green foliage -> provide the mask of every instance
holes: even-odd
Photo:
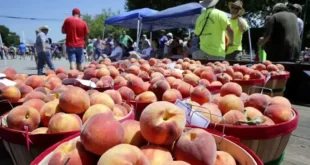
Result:
[[[20,38],[15,32],[11,32],[6,26],[2,25],[0,25],[0,31],[3,43],[8,46],[12,45],[16,45],[15,46],[20,44]]]
[[[103,9],[101,14],[98,14],[94,16],[88,15],[90,14],[85,14],[83,15],[83,19],[88,25],[90,32],[89,38],[91,39],[96,38],[99,36],[102,37],[103,33],[103,31],[104,21],[108,18],[116,15],[120,13],[121,12],[114,12],[110,10],[112,9],[105,10],[107,9]],[[116,26],[109,26],[109,25],[105,27],[105,36],[110,33],[114,35],[114,37],[118,37],[124,29],[125,28],[114,27]]]

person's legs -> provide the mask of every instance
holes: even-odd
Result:
[[[70,70],[75,69],[76,69],[76,53],[75,48],[71,47],[67,47],[68,61],[69,59],[70,66]]]
[[[44,52],[40,52],[42,53],[38,53],[38,66],[37,64],[38,75],[43,75],[44,60],[44,56],[45,56]]]
[[[44,59],[45,62],[51,70],[55,70],[55,68],[52,62],[52,56],[50,51],[46,52],[45,53],[45,61]]]
[[[85,57],[84,56],[84,49],[82,48],[75,48],[76,57],[76,61],[77,69],[81,71],[83,70],[83,66],[82,65],[84,61]]]

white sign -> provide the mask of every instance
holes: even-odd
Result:
[[[1,79],[0,78],[0,83],[4,84],[6,86],[15,86],[16,84],[16,82],[9,80],[5,78]]]
[[[170,69],[175,69],[174,66],[175,68],[176,62],[171,62],[173,63],[170,63],[166,66]]]
[[[75,79],[83,85],[86,86],[93,88],[96,88],[97,87],[95,83],[89,80],[77,79]]]

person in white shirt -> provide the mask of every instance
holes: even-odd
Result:
[[[171,33],[169,33],[165,36],[167,36],[168,40],[165,44],[164,49],[164,56],[167,56],[169,54],[170,44],[172,43],[173,39],[173,34]]]
[[[143,47],[143,49],[140,55],[141,58],[145,59],[149,59],[151,54],[152,49],[150,43],[148,42],[144,42]]]
[[[111,60],[111,61],[115,62],[121,60],[121,59],[123,55],[123,50],[119,41],[114,40],[114,49],[112,51],[110,56],[104,55],[105,58],[110,58]]]

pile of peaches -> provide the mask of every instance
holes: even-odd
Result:
[[[79,136],[61,144],[53,151],[48,155],[48,159],[43,164],[56,165],[62,164],[77,165],[119,165],[123,164],[144,165],[236,165],[237,161],[227,152],[223,151],[217,151],[217,146],[214,137],[209,133],[204,130],[197,128],[185,128],[186,122],[186,117],[184,111],[170,102],[161,101],[150,104],[146,107],[141,115],[140,121],[128,120],[122,122],[116,121],[110,110],[102,113],[97,114],[89,118],[82,126]]]

